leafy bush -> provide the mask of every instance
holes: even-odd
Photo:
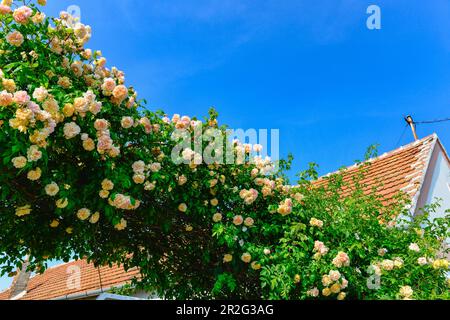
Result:
[[[226,127],[218,125],[216,112],[212,110],[204,120],[176,115],[170,119],[161,111],[154,112],[146,109],[132,87],[126,87],[124,73],[116,68],[109,69],[101,52],[84,48],[91,35],[91,30],[64,12],[57,18],[46,18],[37,5],[3,0],[0,10],[0,157],[0,249],[3,274],[13,271],[27,255],[32,269],[45,270],[47,259],[87,258],[97,264],[123,263],[126,268],[139,267],[142,274],[140,286],[157,292],[163,298],[273,298],[302,299],[308,297],[307,291],[315,287],[320,288],[321,277],[333,269],[333,258],[342,251],[335,263],[342,266],[336,268],[349,283],[345,291],[350,298],[398,298],[399,285],[412,285],[415,298],[439,297],[445,290],[444,261],[434,269],[428,264],[420,267],[414,262],[420,255],[407,249],[410,243],[417,243],[426,259],[436,259],[440,239],[448,229],[448,220],[426,224],[424,237],[413,232],[425,221],[406,222],[403,228],[388,228],[377,219],[379,215],[396,215],[404,212],[399,203],[387,207],[373,195],[367,198],[358,187],[348,198],[340,198],[340,178],[336,176],[327,190],[313,187],[306,178],[295,188],[288,186],[284,171],[290,167],[290,161],[279,161],[280,170],[274,173],[274,163],[259,156],[261,147],[246,145],[236,141],[217,146],[210,140],[216,136],[226,136]],[[403,258],[403,267],[382,275],[382,289],[370,292],[364,285],[366,268],[382,259],[376,254],[380,248],[387,248],[386,258]],[[224,165],[217,160],[205,164],[204,155],[191,145],[191,139],[212,156],[230,154],[237,161]],[[317,239],[330,249],[323,257],[314,259],[313,246]],[[181,140],[189,143],[178,149]],[[316,249],[324,251],[324,246],[317,245]],[[305,174],[315,176],[312,169]],[[406,287],[402,294],[410,295]]]

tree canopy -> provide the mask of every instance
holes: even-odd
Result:
[[[448,233],[448,218],[434,221],[411,219],[404,222],[405,227],[393,228],[389,222],[406,213],[404,200],[386,208],[376,194],[366,195],[355,180],[353,195],[343,199],[339,191],[343,184],[338,175],[331,179],[328,188],[315,188],[311,182],[317,175],[312,167],[301,175],[298,185],[290,187],[284,173],[289,167],[290,161],[275,163],[261,156],[261,146],[226,140],[228,128],[219,125],[214,109],[205,119],[176,115],[169,117],[163,112],[148,110],[133,88],[126,85],[124,72],[115,67],[109,68],[102,53],[84,47],[91,36],[91,28],[63,12],[56,18],[49,18],[40,10],[46,1],[39,0],[37,4],[4,0],[0,6],[0,157],[0,262],[3,273],[12,272],[27,256],[33,269],[44,270],[48,259],[88,258],[98,264],[123,263],[127,268],[139,267],[142,273],[141,286],[156,291],[163,297],[186,298],[281,298],[289,299],[322,298],[425,298],[446,293],[445,271],[449,261],[438,257],[442,240]],[[381,289],[371,291],[366,284],[369,265],[386,280]],[[232,161],[219,161],[231,156]]]

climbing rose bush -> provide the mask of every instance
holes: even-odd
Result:
[[[340,201],[339,192],[319,191],[304,181],[297,187],[288,186],[284,173],[291,161],[275,163],[260,156],[261,146],[253,146],[234,141],[213,150],[216,155],[225,154],[229,148],[236,161],[225,165],[218,161],[207,163],[193,145],[178,149],[180,140],[197,141],[199,134],[202,150],[211,149],[210,131],[226,136],[226,127],[219,126],[216,113],[213,109],[205,119],[176,115],[169,117],[161,111],[149,111],[133,88],[126,83],[124,72],[115,67],[109,68],[101,52],[85,47],[91,36],[91,28],[62,11],[58,18],[49,18],[40,10],[46,1],[39,0],[37,4],[4,0],[0,6],[0,157],[0,262],[3,273],[13,272],[27,256],[32,270],[43,271],[49,259],[87,258],[97,264],[123,263],[126,268],[138,267],[143,274],[138,285],[168,298],[278,298],[293,299],[316,298],[338,299],[351,298],[428,298],[445,290],[445,271],[449,263],[437,257],[444,224],[431,223],[424,236],[414,236],[412,223],[401,229],[388,227],[397,211],[390,211],[378,202],[363,201],[363,196]],[[363,286],[364,270],[370,266],[383,266],[388,280],[395,284],[376,291],[369,291]],[[384,250],[389,261],[383,261],[378,253]],[[379,219],[386,212],[391,216],[386,220]]]

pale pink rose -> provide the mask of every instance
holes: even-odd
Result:
[[[120,101],[123,101],[128,95],[128,90],[124,85],[120,85],[116,87],[115,87],[112,93],[114,97],[115,98]]]
[[[420,257],[420,259],[419,257],[417,261],[418,263],[418,264],[422,266],[427,264],[427,259],[424,257]]]
[[[11,8],[9,6],[2,4],[0,4],[0,14],[5,15],[3,14],[7,14],[11,12]]]
[[[420,250],[419,246],[415,243],[411,243],[408,248],[409,248],[409,250],[417,252],[421,251]]]
[[[26,91],[18,91],[14,93],[13,101],[17,104],[21,105],[25,105],[26,104],[30,101],[30,97]]]
[[[150,121],[147,117],[144,117],[140,119],[139,122],[144,128],[146,133],[149,134],[152,132],[153,128]]]
[[[163,122],[167,124],[171,123],[170,122],[170,119],[166,116],[165,115],[162,119]]]
[[[35,100],[39,102],[43,102],[47,97],[48,95],[48,91],[43,87],[39,87],[34,90],[33,95],[32,95]]]
[[[180,115],[178,114],[174,114],[172,118],[172,123],[177,123],[180,119]]]
[[[103,135],[99,137],[97,144],[97,150],[100,152],[110,149],[112,146],[113,141],[112,140],[108,135]]]
[[[2,107],[6,107],[12,104],[13,102],[13,95],[5,90],[4,90],[0,92],[0,106]]]
[[[244,221],[243,217],[240,215],[238,215],[234,217],[233,220],[233,224],[235,224],[237,226],[242,225]]]
[[[111,95],[116,86],[116,83],[114,79],[110,78],[105,78],[103,83],[101,87],[104,92],[105,95]]]
[[[333,282],[335,282],[339,280],[341,276],[340,272],[335,270],[331,270],[329,274],[330,278]]]
[[[25,6],[23,6],[19,8],[15,10],[14,9],[13,17],[16,22],[22,24],[26,24],[31,16],[33,12],[32,11],[29,7]]]
[[[74,122],[70,122],[72,123],[67,123],[65,124],[63,129],[65,138],[67,139],[71,139],[78,135],[79,134],[81,130],[79,126]]]
[[[144,161],[140,161],[142,160],[138,161],[137,161],[132,164],[132,168],[134,173],[141,174],[143,173],[145,169],[145,165]]]
[[[89,110],[92,114],[96,115],[97,114],[101,111],[102,105],[102,103],[100,102],[94,102],[89,105]]]
[[[121,121],[121,126],[126,129],[130,128],[134,125],[134,121],[132,117],[123,117]]]
[[[23,35],[19,32],[18,31],[14,31],[14,32],[8,34],[6,38],[7,42],[12,45],[18,47],[22,45],[24,41],[24,39]]]
[[[38,105],[34,102],[30,101],[29,103],[28,101],[27,108],[29,109],[34,113],[36,113],[40,111],[40,109],[39,105]]]
[[[97,119],[94,123],[94,128],[98,131],[104,131],[108,129],[109,125],[108,121],[104,119]]]
[[[349,266],[350,264],[350,260],[347,254],[343,252],[339,252],[332,262],[333,264],[334,265],[339,268],[345,266]]]

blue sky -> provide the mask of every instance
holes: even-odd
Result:
[[[450,3],[446,0],[425,1],[421,0],[372,1],[356,0],[286,0],[282,1],[208,0],[95,0],[50,0],[45,12],[54,16],[72,4],[81,7],[82,21],[94,28],[89,47],[103,50],[110,66],[116,65],[127,73],[127,84],[132,84],[151,109],[163,109],[169,114],[177,113],[204,116],[210,106],[215,106],[220,114],[219,120],[233,128],[280,129],[280,150],[282,155],[292,152],[295,157],[292,175],[305,168],[308,162],[319,162],[321,175],[362,158],[367,147],[372,144],[380,144],[380,153],[395,149],[405,126],[403,115],[412,114],[417,121],[450,117]],[[436,131],[446,147],[450,148],[450,122],[417,127],[420,138]],[[366,29],[366,9],[371,4],[379,5],[382,15],[382,30]],[[412,142],[412,135],[408,130],[399,144]],[[0,288],[5,286],[8,281],[0,280]]]

